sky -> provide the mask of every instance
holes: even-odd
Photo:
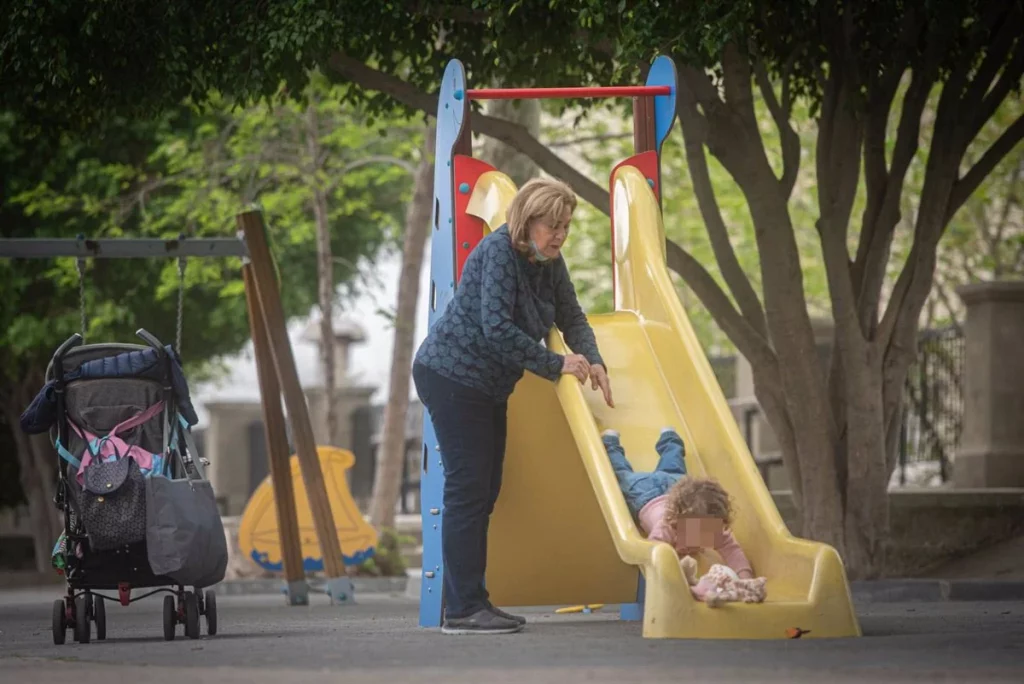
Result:
[[[343,315],[361,325],[366,333],[366,342],[352,345],[350,352],[350,384],[375,387],[376,391],[370,400],[374,404],[386,403],[394,332],[389,322],[378,310],[394,310],[397,302],[397,285],[401,255],[396,253],[381,256],[372,268],[375,282],[353,300],[342,303]],[[240,353],[226,359],[227,373],[216,381],[197,385],[192,392],[199,416],[199,428],[207,425],[207,413],[203,407],[204,401],[221,401],[254,400],[260,394],[250,340]],[[310,319],[305,317],[289,322],[289,333],[300,380],[303,386],[315,386],[321,384],[317,345],[300,338]],[[425,336],[429,287],[429,244],[424,260],[417,306],[415,343],[417,347]]]

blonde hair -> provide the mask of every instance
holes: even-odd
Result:
[[[560,223],[567,214],[571,217],[577,205],[576,195],[568,185],[558,180],[538,178],[529,181],[520,189],[511,202],[507,211],[507,223],[513,246],[518,250],[525,253],[530,251],[529,228],[534,221],[541,220],[553,227]]]
[[[729,495],[715,479],[685,476],[674,484],[667,494],[667,503],[663,519],[669,527],[675,527],[680,518],[693,517],[709,517],[722,519],[725,525],[729,526],[734,515]]]

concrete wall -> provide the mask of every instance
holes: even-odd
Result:
[[[211,415],[205,438],[205,455],[211,460],[210,479],[224,515],[236,516],[241,514],[255,487],[269,471],[266,462],[265,441],[262,430],[262,407],[257,401],[247,402],[212,402],[204,404]],[[335,390],[334,395],[338,412],[338,437],[334,446],[352,449],[352,416],[359,408],[367,405],[374,389],[365,387],[343,387]],[[307,404],[317,444],[329,444],[325,434],[326,392],[321,388],[308,388],[306,392]]]
[[[954,482],[957,487],[1024,487],[1024,353],[1020,350],[1024,339],[1024,280],[972,284],[960,289],[959,293],[967,309],[965,332],[965,399],[963,431],[954,469]]]
[[[204,405],[209,413],[209,424],[205,431],[205,456],[211,461],[208,475],[218,499],[223,514],[233,515],[239,513],[244,507],[251,493],[250,485],[251,453],[254,446],[251,441],[249,427],[253,422],[262,422],[261,404],[253,402],[211,402]]]
[[[368,387],[359,387],[347,386],[336,389],[334,393],[334,399],[338,416],[338,422],[335,446],[351,449],[353,442],[353,432],[352,417],[354,412],[360,407],[369,405],[369,400],[375,389]],[[326,394],[322,386],[306,389],[307,403],[313,428],[314,436],[318,444],[326,444],[331,443],[326,434]]]
[[[953,490],[945,489],[896,490],[890,493],[891,534],[888,546],[885,574],[890,577],[913,577],[927,574],[929,570],[948,561],[988,547],[1024,532],[1024,489]],[[794,535],[801,535],[800,525],[790,492],[773,492],[773,497],[787,526]]]

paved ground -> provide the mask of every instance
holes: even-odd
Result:
[[[1024,667],[1024,603],[968,603],[960,602],[865,605],[862,610],[863,639],[754,642],[693,642],[641,640],[638,624],[618,622],[612,613],[557,617],[543,610],[528,611],[532,624],[521,634],[502,637],[448,637],[416,627],[416,605],[403,597],[362,596],[357,607],[333,608],[319,595],[309,608],[286,608],[277,596],[223,596],[220,603],[220,635],[195,641],[180,637],[170,644],[161,640],[160,600],[142,601],[127,609],[108,606],[108,642],[52,644],[49,625],[54,590],[22,590],[0,594],[0,681],[28,684],[72,680],[79,684],[202,682],[223,684],[404,682],[569,683],[573,682],[822,681],[1019,681]]]

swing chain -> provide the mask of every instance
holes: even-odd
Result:
[[[187,258],[182,256],[178,258],[178,269],[179,281],[177,311],[176,334],[176,351],[181,355],[183,322],[183,307],[185,284],[185,273]]]
[[[84,258],[78,257],[76,260],[76,268],[78,275],[80,313],[80,326],[82,341],[83,345],[86,340],[87,320],[85,291],[84,277],[85,271],[85,262]]]

